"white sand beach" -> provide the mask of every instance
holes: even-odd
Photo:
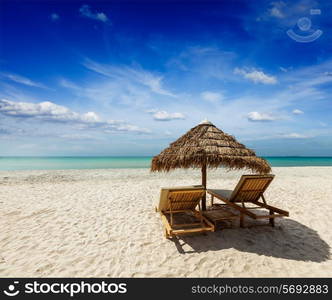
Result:
[[[276,177],[265,195],[269,204],[290,211],[290,218],[276,219],[276,227],[264,226],[241,228],[236,224],[230,229],[225,229],[203,235],[187,236],[173,241],[165,239],[159,214],[154,211],[159,195],[160,187],[195,184],[199,184],[201,179],[199,170],[178,171],[155,174],[146,169],[132,169],[41,171],[0,171],[0,277],[7,277],[184,277],[332,277],[331,245],[332,241],[332,167],[272,168]],[[233,189],[243,172],[229,172],[218,170],[208,172],[208,187]],[[246,224],[251,225],[250,220],[246,219]]]

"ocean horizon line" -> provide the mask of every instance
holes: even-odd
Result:
[[[0,158],[150,158],[156,156],[154,155],[0,155]],[[323,156],[317,155],[266,155],[263,155],[258,157],[267,158],[332,158],[332,154],[331,156],[321,155]]]
[[[131,169],[150,168],[152,156],[0,156],[0,170],[4,171],[25,170],[52,170],[75,169]],[[314,166],[332,166],[332,156],[261,156],[269,162],[272,167],[291,167]]]

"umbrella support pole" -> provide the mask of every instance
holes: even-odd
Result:
[[[205,190],[206,190],[207,174],[206,165],[205,163],[202,167],[201,171],[202,173],[202,185],[203,185]],[[206,209],[206,193],[205,193],[202,199],[202,210],[205,211]]]

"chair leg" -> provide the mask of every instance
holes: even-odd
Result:
[[[244,228],[244,216],[241,212],[240,217],[240,227],[243,228]]]
[[[272,227],[276,226],[275,225],[275,221],[273,217],[271,218],[269,218],[269,222]],[[270,215],[273,215],[274,213],[274,212],[270,210]]]
[[[173,225],[173,218],[172,207],[172,203],[170,198],[169,200],[170,214],[170,218],[171,228]]]
[[[168,239],[172,238],[171,237],[168,233],[167,229],[165,227],[164,232],[164,236]]]
[[[214,202],[214,197],[215,196],[211,195],[211,208],[213,206]]]
[[[203,218],[201,209],[201,205],[199,204],[198,203],[199,208],[199,212],[200,218],[201,227],[203,227]]]

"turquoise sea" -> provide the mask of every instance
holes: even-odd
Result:
[[[74,169],[85,169],[130,168],[149,168],[152,157],[0,157],[0,170],[29,170]],[[274,157],[265,157],[270,163],[274,167],[303,166],[332,166],[332,157]]]

